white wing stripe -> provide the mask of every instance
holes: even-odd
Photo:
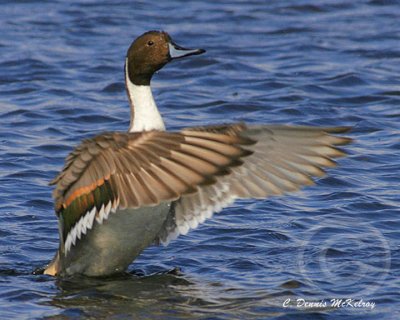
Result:
[[[96,217],[97,210],[94,206],[91,211],[87,211],[79,220],[70,231],[67,236],[65,242],[64,246],[65,250],[65,256],[70,251],[72,246],[74,246],[81,237],[87,233],[87,230],[91,230],[93,226],[95,220],[102,225],[103,221],[108,220],[109,214],[112,210],[112,204],[110,200],[105,207],[103,204],[97,216]]]
[[[207,219],[211,218],[214,212],[216,213],[220,211],[225,207],[233,203],[237,196],[230,194],[230,185],[225,178],[221,178],[215,185],[204,187],[199,187],[197,194],[185,196],[180,199],[175,208],[176,226],[168,235],[166,239],[160,239],[163,245],[168,245],[169,242],[177,238],[180,234],[184,235],[188,233],[190,229],[196,228]]]

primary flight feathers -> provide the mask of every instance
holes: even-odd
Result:
[[[166,243],[180,234],[184,234],[237,198],[264,198],[270,195],[278,195],[286,192],[298,190],[301,186],[313,184],[312,177],[324,175],[323,167],[331,167],[336,165],[332,158],[343,156],[343,152],[334,146],[348,144],[352,139],[331,135],[347,132],[347,127],[326,128],[273,125],[249,126],[242,124],[190,128],[177,132],[153,131],[130,133],[106,133],[84,141],[67,157],[63,171],[50,183],[56,185],[53,195],[56,201],[56,210],[62,224],[62,239],[65,243],[69,233],[73,233],[68,242],[66,250],[92,226],[95,218],[100,223],[117,209],[132,208],[157,205],[161,202],[176,200],[174,219],[168,219],[156,240]]]

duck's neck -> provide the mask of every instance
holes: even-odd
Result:
[[[125,64],[125,80],[127,93],[129,100],[131,112],[131,116],[129,132],[135,132],[155,130],[165,131],[165,126],[163,120],[155,102],[152,94],[150,85],[135,85],[130,79],[128,73],[128,58]]]

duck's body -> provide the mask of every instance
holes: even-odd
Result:
[[[133,260],[147,247],[152,244],[160,231],[167,218],[171,208],[170,203],[166,202],[154,207],[146,207],[138,209],[131,209],[119,210],[115,213],[109,216],[106,223],[95,223],[91,230],[85,236],[84,241],[78,241],[69,255],[67,259],[62,259],[61,274],[65,275],[80,274],[84,274],[88,276],[100,276],[124,271]]]
[[[56,185],[54,193],[60,229],[60,247],[53,260],[44,272],[51,275],[62,275],[82,274],[90,276],[102,276],[124,271],[131,262],[151,243],[166,243],[196,227],[215,212],[230,204],[237,198],[261,198],[297,190],[302,186],[313,184],[311,177],[324,175],[322,168],[336,165],[330,158],[344,156],[343,152],[333,146],[350,143],[350,139],[331,135],[344,132],[349,128],[321,128],[265,125],[251,126],[240,124],[209,126],[184,129],[180,132],[165,132],[165,126],[152,95],[150,85],[152,75],[172,59],[203,53],[202,49],[185,49],[174,44],[167,33],[151,31],[136,39],[128,50],[125,71],[126,86],[131,108],[131,124],[128,133],[106,133],[84,141],[67,157],[65,167],[52,183]]]

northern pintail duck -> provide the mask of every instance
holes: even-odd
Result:
[[[125,66],[125,83],[131,111],[130,131],[105,133],[83,141],[66,159],[64,168],[50,184],[54,184],[55,211],[59,220],[60,242],[58,251],[43,273],[62,276],[76,274],[91,276],[102,276],[124,271],[128,266],[145,248],[154,243],[167,244],[179,235],[184,234],[239,198],[263,198],[298,190],[301,186],[313,185],[312,177],[322,177],[325,173],[322,167],[334,167],[335,163],[332,158],[344,156],[344,152],[335,147],[351,142],[349,138],[335,136],[347,131],[348,127],[321,127],[270,125],[248,125],[241,123],[186,128],[178,132],[165,132],[165,126],[152,95],[150,82],[154,73],[172,60],[204,53],[203,49],[186,49],[175,44],[166,32],[150,31],[137,38],[128,49]]]

